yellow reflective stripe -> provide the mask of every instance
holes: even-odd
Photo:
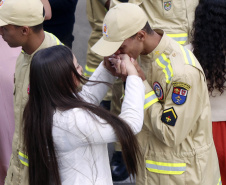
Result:
[[[182,33],[178,34],[168,34],[166,35],[170,37],[180,44],[185,44],[187,40],[188,36],[188,34],[186,33]]]
[[[89,77],[90,76],[91,76],[96,69],[97,68],[91,68],[86,65],[85,66],[85,70],[84,75]]]
[[[65,44],[61,43],[61,41],[53,34],[46,31],[45,32],[51,36],[51,38],[57,42],[57,45],[63,45]]]
[[[185,63],[193,66],[196,66],[194,58],[192,53],[191,52],[191,51],[180,45],[180,47],[182,51],[185,61]]]
[[[162,56],[159,56],[156,60],[157,64],[162,68],[163,68],[163,71],[165,75],[166,79],[166,83],[170,83],[171,79],[173,76],[173,71],[171,66],[171,62],[166,56],[163,52],[161,55]]]
[[[152,91],[148,93],[145,95],[144,109],[148,108],[149,107],[153,104],[157,102],[158,100],[157,96],[156,96],[154,91]]]
[[[222,185],[221,177],[220,177],[217,185]]]
[[[21,163],[26,166],[30,166],[28,164],[28,156],[20,152],[19,151],[18,157]]]
[[[176,174],[174,175],[179,174],[177,175],[182,174],[185,172],[186,168],[186,163],[172,163],[158,162],[150,160],[146,160],[146,168],[150,171],[155,173],[166,174]]]
[[[170,37],[176,37],[174,38],[183,37],[188,37],[188,34],[186,33],[181,33],[179,34],[166,34]]]

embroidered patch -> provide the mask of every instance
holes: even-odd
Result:
[[[28,96],[30,92],[30,85],[29,83],[27,90]]]
[[[106,24],[103,24],[103,34],[107,37],[108,37],[108,33],[107,26]]]
[[[167,12],[168,11],[171,9],[171,1],[167,1],[169,2],[164,2],[164,8]]]
[[[159,100],[162,100],[163,98],[163,90],[161,86],[158,82],[154,82],[153,87],[153,91],[154,89],[155,93]]]
[[[188,92],[188,91],[191,87],[191,86],[185,83],[181,82],[173,82],[172,85],[173,83],[173,87],[172,100],[175,104],[180,105],[184,104],[187,98]]]
[[[161,118],[161,121],[165,123],[166,124],[170,125],[171,126],[175,126],[176,121],[177,119],[177,115],[173,107],[171,107],[171,108],[164,110]]]
[[[5,0],[0,0],[0,7],[3,5]]]

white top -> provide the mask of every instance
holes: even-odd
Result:
[[[60,176],[61,176],[62,185],[113,185],[110,169],[107,145],[107,143],[113,142],[117,140],[116,136],[112,127],[99,117],[90,115],[89,113],[79,108],[75,108],[70,110],[62,112],[57,110],[53,118],[53,130],[52,132],[56,149],[57,150]],[[141,79],[137,76],[132,75],[127,77],[124,101],[123,102],[120,117],[125,120],[135,133],[140,132],[143,122],[143,112],[145,88]],[[102,84],[98,84],[93,86],[84,85],[81,94],[87,101],[98,105],[105,95],[108,89],[106,85]],[[100,64],[100,65],[89,79],[94,80],[105,81],[111,83],[116,79]]]
[[[221,93],[217,90],[215,88],[212,93],[213,96],[210,96],[211,109],[212,115],[212,120],[213,122],[222,121],[226,121],[226,91],[223,92],[223,94],[219,94]],[[226,86],[226,83],[225,84]]]

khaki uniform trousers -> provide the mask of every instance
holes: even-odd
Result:
[[[103,20],[105,16],[106,12],[104,5],[105,4],[107,0],[87,0],[86,5],[87,17],[90,24],[92,28],[92,31],[89,38],[88,43],[87,54],[86,63],[84,71],[84,75],[88,77],[90,77],[95,70],[103,59],[103,57],[95,53],[91,50],[91,48],[102,36],[102,28]],[[111,100],[112,94],[111,90],[110,89],[104,99],[108,101]]]

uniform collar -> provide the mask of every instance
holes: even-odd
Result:
[[[153,61],[155,61],[165,50],[168,46],[169,44],[169,39],[170,39],[163,30],[157,29],[153,30],[157,33],[162,36],[162,37],[158,45],[157,46],[152,52],[148,54],[148,57]]]

